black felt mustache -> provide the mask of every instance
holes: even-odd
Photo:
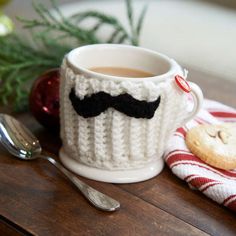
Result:
[[[160,96],[154,102],[149,102],[142,100],[141,101],[134,98],[130,95],[126,93],[116,96],[112,96],[109,94],[104,92],[100,92],[87,96],[82,99],[76,96],[75,90],[73,87],[70,92],[69,97],[73,107],[77,114],[85,118],[94,117],[99,115],[110,107],[112,107],[118,111],[123,113],[130,117],[151,119],[153,117],[155,112],[159,105],[161,100]]]

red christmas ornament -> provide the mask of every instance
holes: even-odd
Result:
[[[32,87],[29,99],[30,110],[34,116],[38,121],[41,124],[45,127],[52,130],[59,130],[59,79],[60,73],[58,68],[47,71],[36,79]]]

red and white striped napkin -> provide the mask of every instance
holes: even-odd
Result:
[[[236,169],[228,171],[222,170],[211,166],[202,161],[190,152],[185,143],[185,138],[187,130],[199,124],[206,123],[210,123],[215,124],[225,122],[236,122],[236,109],[227,106],[212,100],[204,100],[203,109],[198,114],[196,118],[177,130],[168,143],[164,158],[166,163],[174,174],[183,180],[185,180],[191,188],[196,189],[200,191],[207,196],[218,203],[227,207],[236,212]]]

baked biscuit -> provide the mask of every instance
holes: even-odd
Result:
[[[186,143],[191,152],[205,162],[210,165],[222,169],[227,170],[236,168],[236,123],[223,123],[225,124],[214,125],[206,124],[197,126],[191,129],[187,132],[186,139]]]

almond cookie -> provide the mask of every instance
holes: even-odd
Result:
[[[225,124],[213,125],[206,124],[202,125],[199,125],[191,129],[187,132],[186,139],[186,143],[191,152],[205,162],[210,165],[222,169],[227,170],[236,168],[236,123],[223,123]]]

